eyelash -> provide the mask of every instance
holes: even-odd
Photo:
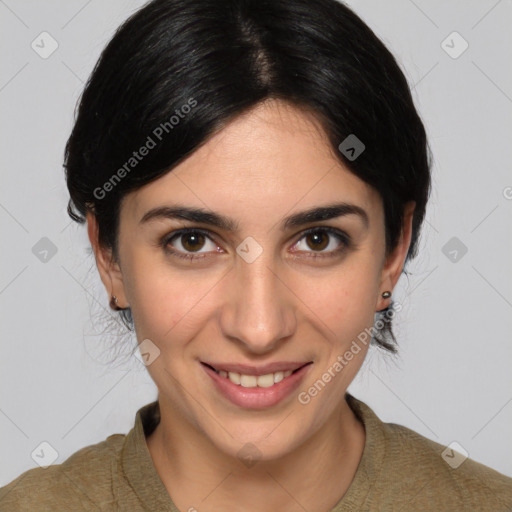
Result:
[[[191,261],[202,259],[209,257],[207,253],[198,253],[202,255],[191,253],[183,253],[169,247],[170,242],[179,237],[187,234],[198,233],[208,238],[215,243],[211,236],[210,232],[197,228],[184,228],[165,235],[160,241],[159,245],[161,245],[165,252],[172,256]],[[326,226],[322,227],[320,226],[305,230],[294,245],[308,235],[315,233],[325,233],[335,236],[341,243],[341,247],[326,253],[312,254],[305,257],[314,259],[321,258],[330,258],[338,256],[340,252],[350,248],[352,243],[350,237],[345,233],[337,229]]]

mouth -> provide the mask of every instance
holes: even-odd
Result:
[[[291,397],[303,381],[314,362],[310,361],[305,363],[274,363],[260,367],[248,367],[250,366],[200,362],[201,366],[210,378],[213,385],[213,389],[232,404],[247,409],[263,409],[275,406],[286,399]]]
[[[251,368],[246,366],[226,364],[219,363],[214,366],[208,363],[200,363],[216,372],[220,377],[230,380],[233,384],[248,388],[255,388],[253,387],[268,388],[280,382],[299,371],[304,367],[313,363],[310,361],[305,363],[276,363],[258,368]],[[273,367],[278,367],[277,371],[270,371]]]

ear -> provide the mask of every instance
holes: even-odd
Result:
[[[412,232],[412,226],[413,214],[415,209],[416,203],[412,201],[406,204],[404,208],[404,215],[400,239],[395,249],[387,257],[381,272],[381,281],[379,289],[379,293],[376,304],[376,311],[381,310],[386,308],[389,304],[389,299],[385,299],[381,296],[384,291],[392,291],[401,275],[411,240]]]
[[[112,249],[101,246],[99,239],[99,227],[95,215],[91,212],[87,212],[86,216],[88,233],[89,239],[95,255],[96,264],[102,281],[109,296],[109,302],[112,296],[116,296],[118,300],[117,305],[121,308],[129,307],[126,298],[123,277],[119,263],[115,261]]]

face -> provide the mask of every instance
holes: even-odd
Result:
[[[159,391],[159,398],[173,408],[173,416],[202,435],[223,452],[235,456],[246,443],[256,444],[263,459],[272,459],[292,451],[321,429],[336,414],[347,388],[363,362],[369,344],[359,343],[359,349],[348,362],[345,356],[342,370],[336,365],[363,331],[373,326],[375,311],[387,305],[380,293],[394,288],[410,241],[407,229],[403,243],[386,259],[383,205],[378,193],[348,171],[333,154],[323,132],[311,116],[284,103],[269,100],[232,122],[168,174],[126,196],[121,204],[119,240],[119,266],[97,263],[108,291],[118,296],[120,306],[131,306],[138,342],[148,339],[152,361],[147,367]],[[332,208],[322,218],[298,214],[345,203],[345,209]],[[198,209],[213,215],[192,218],[185,210]],[[309,391],[319,379],[326,384]],[[331,378],[322,377],[330,370]]]

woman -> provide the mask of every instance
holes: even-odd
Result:
[[[485,510],[502,511],[512,509],[512,479],[472,460],[460,461],[459,454],[400,425],[383,423],[368,406],[347,392],[367,353],[371,340],[385,350],[395,351],[392,293],[406,263],[415,256],[430,189],[430,157],[424,127],[414,107],[407,82],[392,55],[352,10],[333,0],[156,0],[148,3],[121,26],[101,56],[81,98],[77,119],[66,148],[65,164],[72,219],[86,223],[101,279],[111,299],[110,304],[135,331],[143,361],[158,389],[158,400],[138,410],[134,428],[76,452],[62,464],[28,471],[2,489],[0,510],[125,510],[212,511]]]

